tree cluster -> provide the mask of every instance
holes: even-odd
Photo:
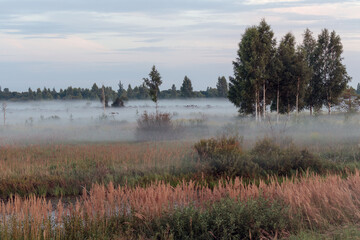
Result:
[[[254,114],[257,120],[265,117],[267,110],[275,111],[279,114],[288,114],[293,111],[299,112],[304,109],[309,109],[311,115],[313,110],[317,111],[326,106],[330,115],[332,106],[337,104],[342,93],[351,79],[348,75],[345,66],[342,62],[343,47],[339,35],[334,31],[330,32],[324,28],[316,40],[310,30],[306,29],[302,43],[298,46],[292,33],[287,33],[278,45],[271,28],[263,18],[258,26],[253,26],[246,29],[239,44],[238,57],[233,63],[234,71],[234,77],[230,78],[228,99],[239,108],[239,112],[245,114]]]
[[[29,87],[28,91],[22,92],[10,91],[9,88],[0,89],[0,100],[16,100],[20,101],[37,100],[54,100],[58,99],[65,100],[98,100],[103,101],[102,96],[102,87],[98,87],[95,82],[90,89],[86,88],[76,88],[70,87],[56,91],[55,88],[51,89],[47,88],[33,90]],[[206,98],[227,97],[228,87],[227,81],[225,77],[219,77],[216,88],[207,87],[207,89],[203,91],[193,91],[191,80],[186,76],[181,87],[178,91],[174,83],[171,88],[167,90],[163,90],[158,92],[157,98],[162,99],[196,98]],[[109,100],[116,101],[121,105],[121,101],[132,99],[150,99],[150,89],[152,88],[144,83],[134,88],[129,84],[126,90],[121,81],[118,84],[118,90],[114,91],[111,87],[104,87],[105,102],[109,103]]]

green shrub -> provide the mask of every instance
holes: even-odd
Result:
[[[306,149],[300,150],[292,144],[282,148],[269,138],[264,138],[256,143],[255,147],[251,150],[250,155],[251,161],[257,164],[262,170],[263,175],[273,174],[281,176],[290,175],[297,171],[303,172],[309,169],[313,171],[318,173],[322,173],[326,172],[325,165],[323,161],[318,157],[312,154]]]
[[[198,154],[203,165],[203,170],[213,175],[221,175],[225,174],[229,176],[230,175],[238,175],[238,171],[240,166],[252,166],[253,164],[247,160],[242,156],[241,139],[234,137],[222,137],[217,139],[213,138],[209,139],[204,139],[195,144],[194,147]]]
[[[213,138],[207,139],[203,139],[196,143],[194,147],[197,152],[198,153],[201,160],[206,161],[210,159],[225,155],[240,154],[242,153],[241,145],[241,141],[239,138],[235,137],[231,137],[227,138],[226,137],[222,137],[217,139]]]
[[[295,145],[290,142],[282,147],[269,138],[265,138],[258,141],[255,145],[253,149],[248,152],[243,152],[240,145],[240,141],[234,137],[227,138],[223,137],[219,139],[212,138],[207,140],[202,140],[195,144],[195,149],[199,156],[202,163],[203,171],[216,176],[229,176],[227,177],[240,176],[246,178],[267,177],[268,175],[285,176],[290,176],[297,172],[301,173],[309,170],[318,173],[326,173],[327,171],[335,169],[334,163],[324,160],[305,149],[299,150]]]
[[[147,232],[147,237],[162,236],[170,236],[174,239],[259,239],[263,237],[269,238],[274,236],[281,237],[281,233],[285,233],[290,231],[296,229],[296,224],[289,218],[288,207],[282,203],[275,201],[271,202],[261,197],[255,200],[249,200],[246,202],[242,202],[231,199],[225,199],[210,206],[205,211],[195,207],[178,208],[174,213],[166,215],[159,220],[154,220],[150,228],[152,230]]]

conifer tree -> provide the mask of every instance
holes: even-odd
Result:
[[[228,93],[228,84],[226,79],[223,75],[222,77],[218,77],[217,87],[217,91],[218,97],[227,97]]]
[[[185,98],[189,98],[193,97],[193,89],[191,80],[186,76],[185,75],[182,85],[180,89],[181,95],[181,96]]]
[[[151,72],[149,74],[149,78],[143,78],[144,83],[149,89],[149,94],[151,98],[152,101],[155,102],[156,106],[156,112],[158,108],[158,101],[159,87],[162,83],[161,77],[159,73],[156,69],[155,64],[152,68]]]

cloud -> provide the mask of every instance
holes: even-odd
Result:
[[[265,10],[268,12],[286,14],[294,14],[326,17],[338,19],[360,19],[360,2],[356,1],[352,1],[350,2],[333,3],[315,4],[310,4],[303,6],[290,7],[274,8]]]
[[[300,2],[303,0],[246,0],[245,3],[247,5],[263,5],[267,4],[282,3],[289,3]]]

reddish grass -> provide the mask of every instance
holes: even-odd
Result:
[[[106,187],[102,185],[94,185],[88,193],[85,189],[82,196],[75,204],[64,207],[60,200],[55,211],[54,221],[57,223],[55,227],[50,225],[51,204],[44,199],[35,197],[24,199],[17,197],[7,202],[0,202],[1,215],[0,232],[0,238],[7,239],[4,234],[8,232],[14,234],[11,236],[27,234],[34,236],[48,232],[61,234],[63,230],[61,228],[65,216],[75,216],[82,222],[89,222],[93,224],[100,221],[104,224],[112,217],[116,216],[129,217],[134,216],[144,221],[148,221],[160,216],[165,212],[170,212],[177,208],[192,205],[202,208],[206,207],[210,203],[228,197],[242,201],[262,195],[268,199],[280,199],[290,206],[290,217],[300,215],[302,224],[307,227],[314,228],[325,227],[330,224],[353,224],[360,221],[360,172],[356,170],[355,174],[350,175],[345,179],[335,175],[329,175],[325,177],[314,175],[310,175],[299,178],[286,179],[282,184],[273,179],[266,185],[264,181],[260,181],[259,185],[244,185],[240,178],[232,182],[221,180],[213,190],[207,187],[199,186],[193,182],[183,182],[176,187],[160,182],[155,183],[145,188],[138,187],[132,188],[125,186],[114,187],[112,183]]]

